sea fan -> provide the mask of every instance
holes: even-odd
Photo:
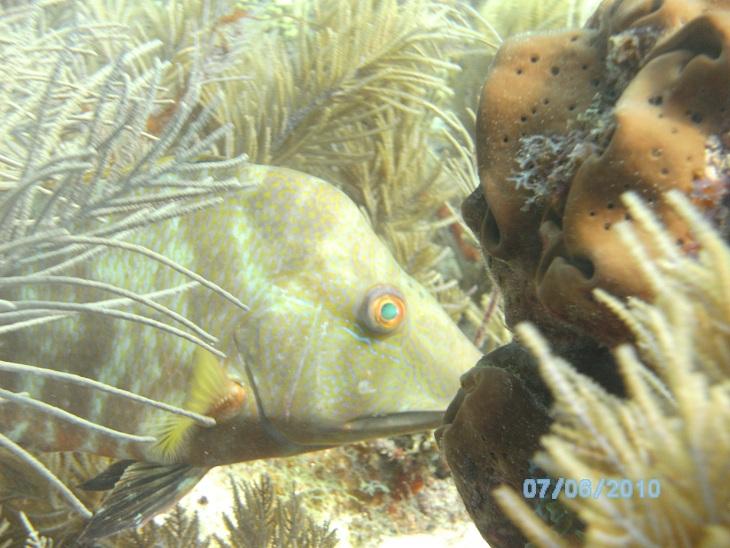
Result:
[[[137,62],[160,46],[158,42],[136,43],[126,27],[86,20],[75,24],[59,6],[41,2],[0,11],[0,69],[4,77],[0,91],[0,290],[0,334],[79,313],[100,314],[146,323],[190,340],[213,351],[216,338],[153,300],[200,283],[244,308],[243,304],[220,288],[151,251],[123,242],[125,236],[141,227],[221,201],[220,194],[243,187],[241,182],[227,175],[246,158],[219,159],[218,148],[231,134],[227,125],[205,135],[202,130],[214,107],[198,107],[201,75],[200,57],[193,60],[182,99],[159,135],[151,135],[146,126],[162,106],[158,101],[161,79],[170,64],[157,58],[148,69],[140,70]],[[123,248],[188,274],[191,282],[180,287],[162,288],[153,295],[139,295],[115,286],[68,275],[74,265],[111,247]],[[28,300],[22,297],[22,287],[33,284],[69,284],[97,288],[116,298],[84,303]],[[191,414],[81,377],[2,360],[0,371],[10,374],[46,375],[62,382],[82,383],[177,413]],[[81,502],[37,460],[1,433],[0,446],[28,465],[28,473],[39,473],[83,516],[91,515]],[[25,395],[0,389],[1,396],[55,415],[63,412]],[[118,309],[136,301],[170,319],[170,323]],[[202,424],[211,424],[209,418],[194,416]]]

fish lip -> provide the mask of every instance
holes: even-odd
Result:
[[[402,434],[429,430],[440,425],[444,414],[442,410],[430,410],[426,411],[411,411],[361,416],[343,423],[343,429],[352,432],[370,432],[374,434],[378,432],[384,432],[391,435]]]

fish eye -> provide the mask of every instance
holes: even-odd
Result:
[[[404,322],[406,311],[405,298],[399,290],[392,286],[386,285],[376,285],[367,291],[358,312],[358,319],[365,328],[379,334],[388,334],[393,332]]]

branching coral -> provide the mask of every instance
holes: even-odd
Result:
[[[4,517],[2,513],[2,507],[0,507],[0,548],[10,548],[12,545],[12,539],[8,538],[8,533],[10,528],[10,524]]]
[[[586,497],[560,499],[586,523],[585,540],[589,546],[718,546],[730,543],[730,491],[724,487],[730,468],[730,354],[730,247],[683,195],[674,191],[665,198],[674,212],[686,222],[698,247],[695,255],[678,252],[670,232],[659,223],[651,210],[633,194],[623,198],[636,227],[624,222],[617,228],[624,242],[640,260],[641,270],[656,295],[651,303],[634,298],[625,303],[601,291],[596,295],[621,318],[636,337],[637,350],[625,344],[615,351],[628,393],[627,399],[612,396],[553,354],[534,328],[525,324],[518,329],[519,335],[539,358],[541,373],[556,399],[555,421],[550,434],[542,440],[545,449],[534,460],[554,477],[588,479],[597,487],[600,478],[631,481],[634,487],[631,498]],[[565,542],[529,511],[521,496],[504,486],[495,492],[504,509],[532,541],[544,546],[561,545]],[[637,482],[655,480],[660,492],[659,496],[641,496]],[[660,252],[653,260],[646,257],[650,247]],[[639,233],[649,234],[649,241]]]
[[[0,495],[8,501],[3,509],[14,526],[14,532],[16,536],[25,534],[23,525],[18,519],[17,512],[24,512],[35,528],[42,532],[53,532],[55,540],[61,542],[72,538],[79,533],[84,524],[82,519],[74,512],[69,511],[64,501],[54,490],[50,489],[42,477],[38,477],[18,459],[9,459],[7,455],[3,455],[2,468],[0,475]],[[85,491],[74,487],[102,472],[110,462],[106,458],[80,454],[62,453],[45,453],[37,456],[39,460],[54,476],[62,478],[67,483],[74,494],[86,507],[93,508],[101,502],[103,495],[98,492]]]
[[[324,548],[336,546],[337,540],[336,532],[327,522],[318,523],[309,515],[306,498],[292,490],[285,498],[268,476],[264,474],[256,481],[246,482],[230,479],[233,496],[230,514],[223,517],[224,532],[213,535],[203,534],[198,514],[178,504],[164,517],[150,521],[139,529],[126,531],[112,538],[98,541],[95,545],[102,547],[144,547],[155,546],[166,547],[181,546],[203,548],[210,546],[229,546],[233,543],[237,546],[252,548],[290,547],[307,548]],[[21,545],[42,547],[75,545],[74,539],[83,525],[78,519],[68,515],[57,501],[37,502],[23,506],[27,513],[17,514],[17,509],[4,515],[0,506],[0,548]],[[101,467],[102,459],[95,457],[64,456],[44,456],[45,463],[58,474],[66,478],[85,479],[90,471]],[[87,492],[84,496],[87,503],[99,498],[99,494]],[[18,493],[4,491],[3,496],[15,497]],[[48,530],[47,537],[38,531]],[[45,502],[46,510],[40,509]]]
[[[195,67],[189,75],[188,91],[161,136],[152,136],[146,130],[146,124],[156,108],[160,79],[169,65],[158,60],[148,70],[138,71],[138,60],[160,46],[155,42],[129,45],[129,36],[121,29],[93,22],[47,34],[43,8],[27,8],[5,13],[0,20],[7,42],[3,44],[3,79],[0,120],[0,167],[2,175],[2,202],[0,206],[0,269],[6,289],[32,282],[24,276],[44,276],[44,283],[71,283],[52,276],[116,243],[134,229],[220,201],[214,195],[243,186],[222,172],[244,161],[243,156],[200,165],[201,155],[215,153],[216,147],[230,135],[230,128],[223,127],[205,136],[200,130],[212,113],[208,108],[193,114],[199,95],[199,70]],[[33,307],[10,301],[3,308],[1,333],[64,315],[60,302],[52,313],[49,304]],[[115,51],[108,56],[95,52],[100,41]],[[107,292],[120,294],[121,289],[108,287]]]
[[[189,513],[179,503],[165,516],[164,523],[160,524],[152,521],[139,530],[127,531],[113,539],[101,542],[102,546],[111,548],[118,546],[145,548],[151,546],[159,546],[163,547],[174,546],[182,546],[198,548],[207,548],[212,545],[212,539],[201,534],[200,527],[200,521],[197,515]]]
[[[337,544],[336,532],[330,529],[329,523],[317,524],[307,515],[300,496],[293,492],[286,502],[276,497],[270,478],[264,474],[256,484],[240,484],[231,479],[235,504],[233,517],[223,519],[231,542],[244,548],[292,547],[303,548],[330,548]],[[218,538],[222,545],[228,544],[225,540]]]
[[[2,334],[82,312],[146,323],[183,337],[194,338],[207,348],[214,337],[153,301],[150,295],[140,295],[110,284],[74,277],[73,266],[111,247],[121,247],[188,274],[191,283],[184,287],[160,288],[154,295],[178,292],[198,282],[242,306],[235,298],[193,273],[145,249],[121,242],[132,230],[221,201],[220,194],[243,186],[225,172],[246,160],[242,157],[219,159],[216,148],[230,136],[230,128],[224,126],[208,133],[201,131],[212,114],[212,108],[197,108],[200,82],[200,58],[193,59],[185,93],[165,128],[157,137],[147,132],[147,123],[157,107],[161,76],[170,66],[158,59],[146,69],[139,69],[138,62],[160,46],[158,42],[134,43],[127,28],[91,20],[76,21],[61,7],[41,3],[6,10],[0,13],[1,55],[3,82],[0,90],[0,270],[3,304],[0,314],[0,330]],[[35,284],[94,288],[117,299],[100,299],[89,302],[38,301],[26,296],[24,288]],[[1,445],[28,464],[84,516],[89,511],[38,462],[2,434]],[[3,386],[11,386],[12,375],[20,374],[61,380],[61,376],[14,362],[2,361]],[[124,313],[118,309],[135,301],[144,305],[148,315]],[[99,390],[115,390],[84,378],[67,376],[62,381],[85,384]],[[196,335],[148,317],[156,312],[183,325]],[[117,390],[118,394],[142,402],[142,398]],[[3,389],[4,398],[23,397]],[[200,159],[210,155],[210,162],[200,163]],[[159,402],[145,401],[158,407]]]

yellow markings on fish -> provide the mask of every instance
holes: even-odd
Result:
[[[203,348],[197,348],[194,352],[191,382],[186,400],[183,407],[188,410],[214,418],[218,422],[224,422],[234,417],[241,409],[246,399],[245,389],[238,383],[230,378],[217,357]],[[171,416],[166,418],[157,435],[158,440],[154,449],[165,461],[173,461],[183,453],[187,443],[196,426],[192,419],[182,416]]]

